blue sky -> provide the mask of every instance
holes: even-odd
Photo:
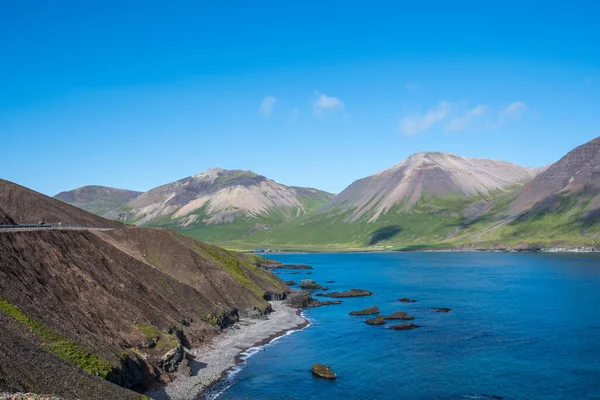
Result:
[[[460,155],[502,159],[531,167],[551,163],[579,144],[600,136],[600,5],[593,1],[547,2],[507,1],[499,2],[435,1],[409,2],[315,1],[293,2],[273,1],[172,2],[132,1],[20,1],[0,4],[0,132],[3,154],[0,158],[0,176],[49,195],[88,184],[144,190],[215,167],[252,170],[284,184],[315,187],[337,193],[354,180],[382,170],[419,151],[449,151]]]

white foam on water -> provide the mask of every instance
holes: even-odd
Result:
[[[301,312],[301,317],[310,323],[299,329],[292,329],[287,331],[283,334],[274,338],[267,343],[261,346],[253,346],[240,353],[241,364],[231,368],[226,372],[226,376],[220,381],[223,383],[228,383],[216,393],[207,393],[202,398],[206,400],[214,400],[218,398],[230,388],[235,382],[234,378],[238,373],[242,371],[245,366],[247,359],[261,351],[266,351],[267,347],[281,339],[296,332],[299,332],[307,328],[312,325],[313,321],[306,317],[305,313]]]

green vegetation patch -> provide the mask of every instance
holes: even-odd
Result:
[[[145,336],[147,340],[154,340],[156,343],[156,350],[160,351],[161,353],[165,353],[173,349],[178,347],[180,343],[175,333],[170,334],[170,333],[163,331],[154,325],[148,324],[139,323],[135,324],[136,328]]]
[[[4,297],[0,296],[0,311],[29,327],[43,340],[50,351],[62,359],[71,363],[91,374],[106,378],[114,367],[107,361],[94,354],[89,352],[82,346],[52,330],[41,323],[32,319],[16,306],[12,304]]]

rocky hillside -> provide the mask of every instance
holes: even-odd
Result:
[[[122,227],[123,225],[115,221],[108,220],[87,212],[58,200],[49,197],[14,183],[0,179],[0,222],[9,223],[11,221],[17,224],[60,223],[64,225],[76,225],[88,227]]]
[[[28,391],[58,395],[67,398],[103,399],[110,398],[140,398],[137,394],[122,388],[141,390],[157,380],[169,380],[169,373],[185,363],[182,346],[198,346],[238,319],[241,314],[258,315],[269,312],[270,308],[266,299],[283,297],[288,287],[271,273],[257,266],[258,258],[227,251],[164,229],[130,228],[117,223],[112,230],[38,230],[0,233],[0,319],[2,330],[0,337],[0,391]],[[63,212],[75,210],[80,217],[83,211],[30,191],[23,191],[18,199],[31,204],[45,199],[47,205],[64,204]],[[3,197],[0,208],[4,210],[16,208]],[[98,216],[88,216],[100,225],[106,225]]]
[[[592,211],[600,207],[600,197],[596,196],[600,188],[600,137],[593,140],[574,149],[558,161],[550,166],[522,188],[519,195],[511,205],[512,212],[519,213],[534,208],[544,207],[553,201],[556,196],[571,196],[583,193],[594,193],[593,198],[585,206],[586,211]]]
[[[532,179],[536,173],[535,169],[523,167],[501,161],[493,160],[461,157],[450,153],[424,153],[415,154],[391,168],[354,182],[327,204],[321,211],[325,212],[335,210],[341,212],[350,211],[351,220],[356,220],[365,215],[370,215],[370,222],[375,220],[396,206],[407,212],[425,196],[439,197],[444,196],[463,196],[470,197],[487,194],[493,191],[505,190],[515,185],[522,184]]]
[[[282,185],[272,180],[249,171],[216,168],[155,188],[143,193],[96,186],[89,186],[58,194],[55,198],[110,219],[122,221],[139,226],[166,227],[174,229],[192,237],[213,242],[220,242],[239,239],[258,231],[269,229],[273,226],[309,213],[321,207],[332,198],[332,194],[315,189]]]
[[[136,198],[142,192],[133,191],[102,186],[85,186],[80,188],[59,193],[54,198],[75,206],[95,214],[103,216],[108,216],[115,215],[116,210],[124,204]]]
[[[600,242],[600,138],[599,137],[572,150],[558,161],[550,166],[522,188],[515,200],[507,207],[506,214],[517,218],[501,231],[505,236],[509,235],[539,239],[548,238],[559,240],[566,238],[577,240],[585,238]]]
[[[334,196],[330,194],[316,189],[285,186],[250,171],[230,170],[215,168],[187,178],[155,188],[138,196],[121,207],[119,212],[127,214],[127,222],[140,226],[170,227],[190,236],[214,242],[239,238],[257,231],[267,229],[282,222],[308,213],[320,207]]]

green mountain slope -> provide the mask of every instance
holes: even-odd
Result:
[[[57,195],[59,199],[108,218],[116,219],[139,226],[172,228],[191,237],[217,243],[239,240],[258,231],[267,230],[277,225],[310,213],[318,209],[333,198],[332,194],[315,189],[283,185],[250,171],[216,168],[140,193],[102,187],[90,186]]]
[[[258,232],[230,245],[236,248],[268,247],[294,250],[362,249],[479,248],[522,249],[548,247],[575,247],[596,246],[600,245],[600,137],[573,150],[560,160],[545,169],[537,171],[494,161],[469,159],[442,153],[420,153],[390,169],[355,182],[316,213],[280,225],[268,231]]]
[[[142,192],[133,191],[102,186],[95,186],[86,186],[76,189],[59,193],[54,198],[75,206],[89,212],[102,216],[110,217],[119,207],[138,196]],[[113,217],[116,218],[116,213]]]

